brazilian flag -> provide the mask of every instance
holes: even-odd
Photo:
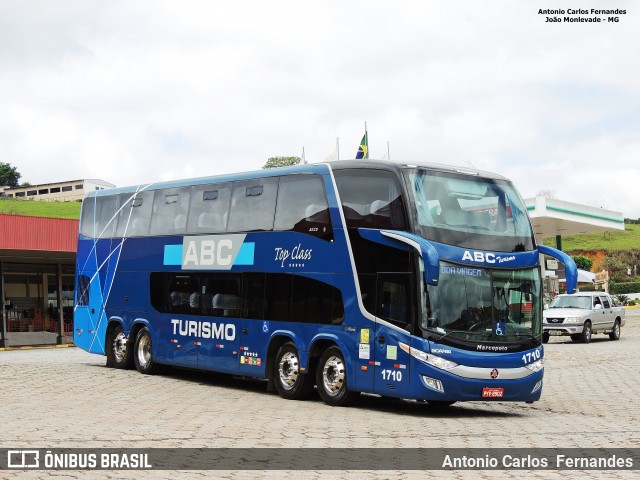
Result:
[[[368,159],[369,157],[368,146],[368,134],[365,130],[365,133],[360,143],[360,144],[356,157],[356,159]]]

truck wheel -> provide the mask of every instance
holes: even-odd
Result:
[[[590,321],[586,321],[584,325],[583,331],[581,335],[580,336],[581,341],[584,343],[590,343],[592,334],[592,329]]]
[[[131,353],[131,346],[127,338],[121,325],[117,324],[107,336],[107,366],[119,369],[130,369],[133,365],[133,359]]]
[[[617,320],[614,323],[613,329],[609,334],[609,338],[612,340],[619,340],[621,332],[620,327],[620,322],[621,321]]]
[[[548,332],[543,332],[543,335],[542,340],[545,344],[549,342],[550,337],[550,333]]]
[[[333,406],[346,406],[353,402],[353,401],[358,394],[348,390],[346,366],[343,355],[340,349],[334,346],[329,348],[323,353],[317,366],[316,375],[316,383],[319,395],[326,404]]]
[[[313,389],[313,374],[304,374],[300,371],[299,356],[297,349],[293,343],[289,342],[281,346],[277,353],[273,367],[273,377],[276,389],[282,398],[293,400],[299,400],[308,398]]]

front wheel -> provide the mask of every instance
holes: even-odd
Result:
[[[550,334],[547,330],[547,332],[543,332],[542,340],[544,344],[548,343],[550,338]]]
[[[613,329],[609,334],[609,338],[612,340],[619,340],[620,338],[621,331],[620,326],[620,322],[621,321],[617,320],[614,323]]]
[[[276,389],[282,398],[293,400],[299,400],[308,398],[313,389],[313,379],[311,374],[303,374],[300,370],[298,350],[292,342],[285,343],[278,351],[273,367],[273,377]]]
[[[346,366],[343,355],[340,349],[334,346],[327,349],[321,357],[318,363],[316,373],[316,383],[319,395],[326,404],[333,406],[346,406],[353,402],[358,393],[349,391],[348,387]]]
[[[107,342],[107,366],[119,369],[128,369],[132,367],[132,363],[131,346],[125,333],[122,326],[118,324],[111,331],[108,335]]]
[[[148,328],[144,327],[137,333],[134,349],[134,360],[136,368],[140,373],[147,374],[153,374],[157,373],[159,366],[153,360],[151,335]]]

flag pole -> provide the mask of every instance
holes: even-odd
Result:
[[[387,157],[390,161],[391,160],[390,153],[389,145],[389,141],[387,141]]]
[[[337,156],[337,160],[340,160],[339,149],[339,137],[336,137],[336,148]]]

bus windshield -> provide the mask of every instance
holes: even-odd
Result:
[[[533,236],[531,227],[524,203],[518,193],[508,181],[416,168],[412,168],[405,171],[416,214],[418,234],[425,238],[445,244],[497,251],[529,251],[534,249]]]
[[[463,266],[441,261],[440,275],[441,281],[438,287],[428,287],[429,308],[427,308],[427,318],[422,321],[422,329],[432,333],[447,335],[451,338],[476,342],[506,343],[521,342],[540,335],[542,330],[540,315],[540,270],[536,268],[513,270],[497,270]]]

